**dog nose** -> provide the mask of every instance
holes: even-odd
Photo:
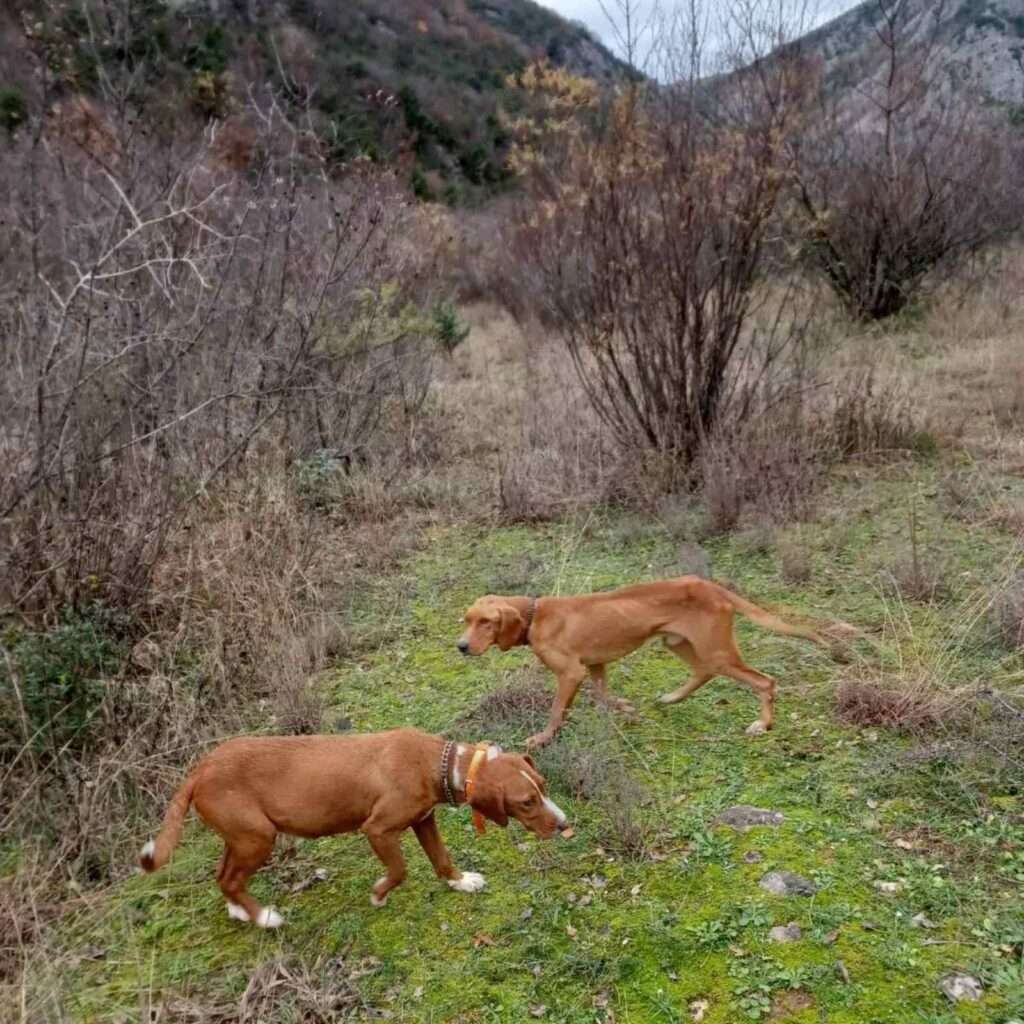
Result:
[[[469,643],[465,639],[458,641],[457,647],[459,651],[464,654],[467,654],[469,649]]]

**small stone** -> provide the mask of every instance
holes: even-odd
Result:
[[[565,839],[571,839],[575,834],[575,830],[571,827],[567,827],[560,832],[561,837]]]
[[[851,982],[851,977],[848,969],[842,960],[837,960],[835,964],[835,972],[837,976],[844,984],[849,985]]]
[[[939,983],[939,988],[950,1001],[955,1003],[963,1001],[974,1002],[979,1001],[983,995],[983,990],[978,980],[970,975],[956,973],[945,976]]]
[[[744,832],[751,828],[761,826],[778,827],[782,825],[785,819],[782,813],[747,805],[738,805],[721,812],[714,820],[713,824],[730,826],[738,831]]]
[[[934,922],[930,920],[924,912],[922,912],[915,915],[911,918],[911,925],[915,927],[927,929],[934,929],[938,927]]]
[[[781,943],[788,943],[799,940],[802,935],[801,927],[795,922],[790,922],[786,925],[773,927],[769,932],[769,939],[774,942]]]
[[[914,850],[914,844],[911,842],[903,838],[896,838],[893,845],[897,848],[906,851]]]
[[[587,893],[580,897],[577,903],[577,907],[585,907],[589,905],[592,901],[593,897],[591,893]]]
[[[710,1007],[710,1003],[705,999],[699,999],[691,1002],[688,1007],[691,1015],[691,1019],[698,1024],[703,1021],[707,1012]]]
[[[642,888],[640,884],[635,884],[631,889],[629,894],[633,897],[637,897],[640,893]]]
[[[866,804],[869,809],[874,810],[879,807],[879,803],[876,799],[866,799]]]
[[[761,888],[775,895],[784,896],[812,896],[817,890],[816,885],[808,879],[794,873],[786,871],[773,871],[765,875],[759,882]]]
[[[528,907],[521,913],[520,918],[522,920],[528,920],[532,918],[534,911],[532,907]]]
[[[541,1005],[531,1006],[529,1010],[530,1016],[534,1018],[542,1018],[546,1015],[547,1011],[546,1005],[540,1004]]]
[[[837,929],[827,933],[824,937],[825,944],[832,945],[836,943],[841,932]]]
[[[567,925],[566,929],[566,933],[569,938],[575,940],[578,934],[577,929],[571,925]]]
[[[761,863],[764,859],[764,854],[760,851],[756,850],[746,851],[742,858],[745,863],[752,864]]]
[[[885,881],[874,881],[874,887],[879,893],[890,895],[900,892],[903,887],[901,882]]]

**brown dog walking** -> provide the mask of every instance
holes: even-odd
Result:
[[[606,706],[628,707],[628,703],[608,698],[605,665],[627,655],[655,636],[661,636],[667,648],[690,666],[694,676],[685,684],[659,698],[664,705],[683,701],[718,674],[749,685],[760,699],[760,717],[746,730],[751,736],[771,730],[774,716],[775,684],[771,678],[745,664],[735,643],[734,616],[738,612],[765,629],[828,646],[828,642],[811,628],[790,624],[713,582],[691,575],[670,580],[640,584],[605,593],[564,597],[485,596],[478,599],[464,614],[466,628],[457,645],[462,654],[480,655],[495,643],[501,650],[527,644],[557,677],[558,687],[547,728],[527,740],[527,750],[544,745],[555,736],[585,677],[590,674],[598,701]]]
[[[483,875],[454,868],[437,826],[433,809],[438,803],[470,804],[479,831],[485,817],[504,828],[511,816],[540,838],[550,838],[565,822],[565,815],[544,793],[545,782],[529,757],[505,753],[497,746],[461,744],[411,729],[352,736],[244,737],[225,742],[201,760],[172,798],[159,836],[145,845],[139,860],[147,873],[165,865],[178,843],[189,806],[194,806],[201,819],[224,839],[225,847],[216,876],[232,918],[270,929],[284,922],[273,908],[260,906],[247,891],[248,880],[270,857],[278,832],[310,838],[356,831],[364,833],[387,873],[372,886],[371,903],[379,908],[407,874],[399,840],[402,832],[411,827],[439,877],[460,892],[474,892],[484,887]]]

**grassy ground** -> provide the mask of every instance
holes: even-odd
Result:
[[[185,1010],[239,997],[257,966],[284,955],[309,963],[341,962],[356,975],[362,1015],[409,1021],[686,1021],[729,1022],[760,1018],[840,1022],[1007,1022],[1024,1014],[1024,797],[1011,783],[940,755],[920,756],[910,741],[883,730],[836,724],[831,693],[841,674],[859,671],[858,663],[838,666],[820,651],[743,625],[740,644],[750,662],[780,680],[777,729],[767,737],[748,739],[742,729],[757,715],[755,698],[728,681],[715,681],[687,703],[661,711],[651,701],[679,684],[686,667],[655,645],[613,668],[610,688],[641,708],[637,721],[607,717],[583,698],[562,737],[538,759],[555,798],[572,816],[576,833],[542,844],[514,825],[475,836],[465,810],[440,810],[440,827],[460,867],[484,872],[488,888],[474,896],[452,893],[436,881],[411,835],[406,844],[410,877],[382,911],[371,909],[367,895],[380,870],[360,836],[284,844],[252,889],[286,916],[286,927],[270,934],[229,922],[213,879],[218,849],[210,834],[193,824],[169,869],[93,896],[62,937],[70,957],[58,981],[75,1020],[136,1020],[141,1005],[179,1000],[179,1020],[201,1019]],[[642,517],[592,518],[540,528],[437,530],[419,555],[365,597],[353,627],[369,641],[325,678],[337,716],[359,731],[408,725],[516,746],[535,727],[537,711],[516,704],[502,717],[480,698],[501,688],[551,684],[524,650],[464,661],[454,648],[463,607],[481,592],[572,593],[677,573],[678,534]],[[777,551],[744,534],[705,543],[715,574],[762,604],[874,628],[883,666],[894,674],[919,664],[954,687],[980,679],[1005,688],[1021,686],[1021,662],[1007,656],[983,612],[989,582],[1014,569],[1016,555],[1007,535],[963,522],[950,509],[936,466],[849,472],[833,486],[817,520],[788,534],[811,554],[807,583],[784,584]],[[895,596],[886,574],[908,555],[908,508],[918,509],[918,546],[952,590],[944,604],[918,605]],[[783,825],[741,833],[711,824],[720,810],[741,802],[783,812]],[[775,868],[799,872],[818,886],[812,897],[774,897],[758,887],[759,878]],[[958,969],[981,978],[984,1000],[953,1007],[939,991],[939,978]],[[771,943],[767,931],[794,920],[803,931],[796,943]],[[605,773],[585,800],[581,772]],[[294,893],[320,867],[327,879]],[[935,927],[914,927],[910,920],[922,912]]]

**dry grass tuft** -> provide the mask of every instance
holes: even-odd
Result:
[[[1016,651],[1024,649],[1024,572],[1018,571],[993,598],[992,615],[993,621],[1002,640],[1009,649]]]
[[[964,692],[940,687],[928,673],[897,674],[868,669],[862,665],[842,677],[836,689],[836,707],[840,718],[854,725],[882,727],[913,735],[932,733],[950,728],[961,714],[964,701]]]
[[[331,1024],[335,1022],[363,1020],[382,1015],[364,1002],[355,983],[380,968],[380,961],[373,957],[351,963],[342,957],[321,958],[312,963],[295,956],[285,955],[267,962],[256,968],[239,1002],[201,1003],[183,998],[173,998],[149,1007],[145,1019],[157,1024],[263,1024],[270,1021],[286,1021],[290,1024]]]
[[[475,706],[458,718],[455,723],[458,727],[476,729],[481,736],[489,738],[503,738],[522,730],[536,731],[546,719],[551,706],[553,695],[551,685],[544,686],[538,678],[539,671],[527,670],[526,679],[498,689],[484,695]]]
[[[810,580],[812,573],[812,557],[806,539],[798,531],[795,535],[783,537],[778,540],[776,547],[780,570],[783,580],[790,585],[804,584]]]

